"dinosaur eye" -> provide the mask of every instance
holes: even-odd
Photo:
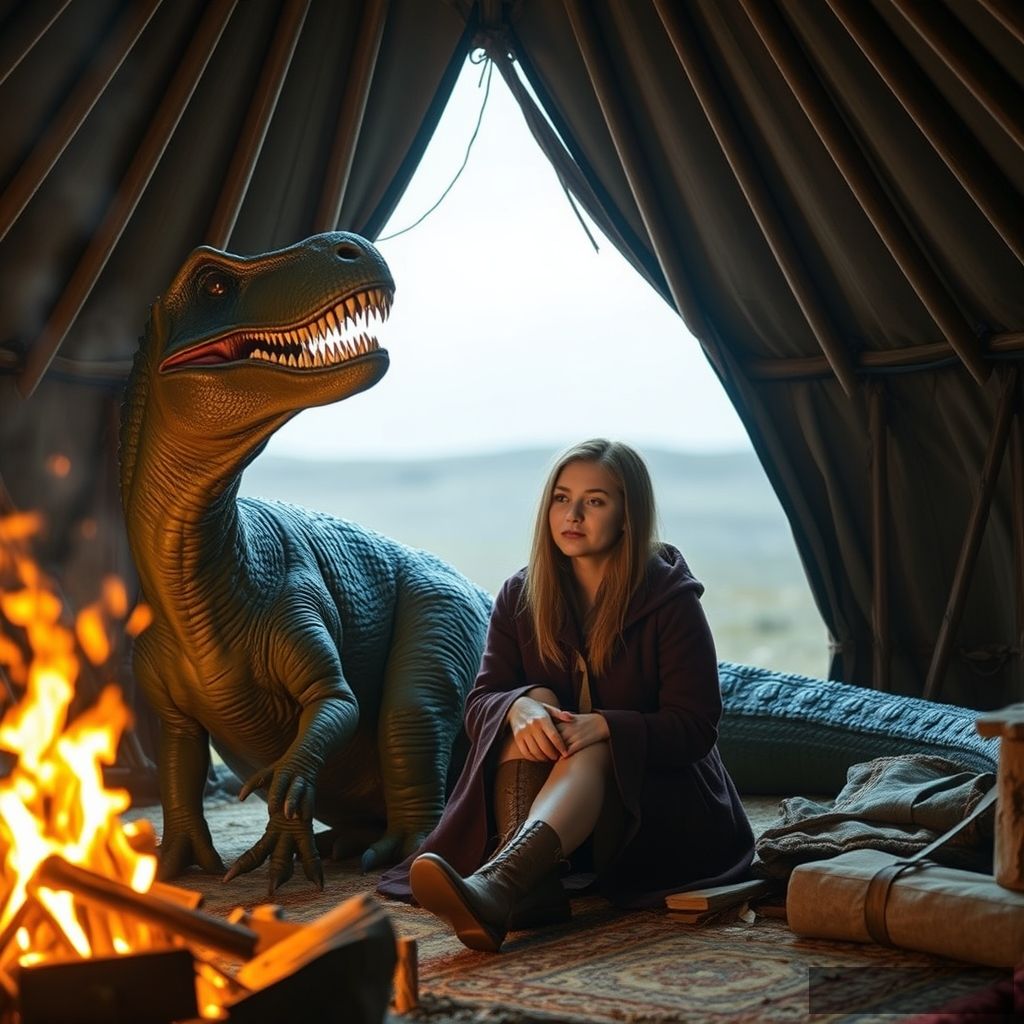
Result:
[[[229,276],[218,270],[212,269],[204,273],[200,278],[199,284],[202,291],[206,294],[213,297],[220,297],[225,295],[229,290],[231,282]]]

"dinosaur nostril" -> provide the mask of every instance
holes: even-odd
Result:
[[[336,251],[339,258],[348,261],[355,261],[362,257],[363,253],[361,249],[356,244],[349,242],[344,242],[339,245]]]

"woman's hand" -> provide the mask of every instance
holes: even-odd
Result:
[[[533,761],[557,761],[568,753],[557,724],[573,716],[550,704],[544,703],[524,695],[514,701],[508,713],[507,718],[517,749],[525,759]]]
[[[566,756],[571,756],[583,748],[608,739],[611,734],[606,720],[600,713],[573,714],[564,711],[560,712],[557,728],[566,750]]]

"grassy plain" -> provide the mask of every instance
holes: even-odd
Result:
[[[811,596],[785,516],[753,453],[702,455],[645,450],[658,497],[661,537],[681,548],[694,573],[707,586],[703,601],[721,658],[822,677],[827,670],[827,635]],[[269,455],[259,458],[243,477],[242,493],[283,500],[348,518],[410,545],[434,551],[492,593],[525,562],[537,500],[551,452],[527,450],[442,459],[376,462],[309,461]]]

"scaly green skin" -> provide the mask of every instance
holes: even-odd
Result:
[[[240,258],[203,247],[189,257],[164,296],[155,302],[126,392],[121,438],[122,496],[130,544],[154,623],[135,643],[135,674],[162,720],[159,766],[164,822],[160,875],[169,879],[195,863],[210,871],[224,870],[204,819],[202,803],[211,739],[231,769],[268,798],[267,833],[228,871],[228,878],[270,859],[270,891],[289,877],[296,852],[308,877],[322,885],[322,868],[312,830],[314,817],[331,826],[336,857],[362,851],[366,869],[412,853],[440,817],[452,744],[460,725],[463,701],[478,667],[490,601],[484,593],[442,561],[347,522],[282,504],[236,497],[242,472],[275,430],[303,408],[344,399],[374,385],[387,370],[387,352],[372,348],[330,366],[289,365],[251,357],[254,350],[286,352],[260,332],[298,330],[352,298],[357,306],[388,307],[393,287],[387,266],[372,245],[357,236],[331,232],[265,256]],[[299,364],[315,362],[308,348],[292,333],[290,347]]]

